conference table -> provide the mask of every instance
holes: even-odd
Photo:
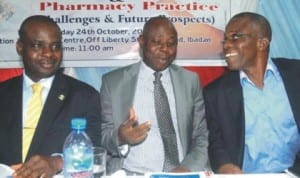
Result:
[[[298,177],[289,174],[283,173],[278,173],[270,174],[272,173],[266,174],[216,174],[206,175],[202,173],[199,173],[199,177],[191,176],[188,174],[173,174],[171,175],[169,174],[157,176],[157,175],[155,172],[152,177],[151,174],[142,176],[128,176],[124,174],[116,174],[108,176],[102,177],[105,178],[296,178]],[[63,178],[63,176],[61,175],[57,175],[53,177],[56,178]]]
[[[300,178],[295,176],[286,174],[284,173],[280,173],[282,174],[245,174],[233,175],[225,174],[227,175],[221,174],[213,174],[209,176],[203,176],[201,175],[197,178]],[[194,177],[190,177],[189,175],[185,176],[170,176],[150,177],[149,175],[141,176],[128,176],[125,175],[121,176],[106,176],[102,178],[196,178]],[[52,178],[64,178],[63,175],[57,175]]]
[[[232,175],[228,174],[213,174],[208,176],[201,174],[200,175],[198,178],[298,178],[298,177],[284,173],[276,174],[236,174]],[[184,176],[184,174],[174,174],[175,176],[152,176],[148,175],[142,176],[134,176],[120,175],[116,175],[106,176],[102,178],[195,178],[195,176],[192,177],[188,175]],[[53,177],[56,178],[63,178],[63,176],[61,175],[57,175]],[[180,176],[176,176],[177,175],[182,175]]]
[[[214,174],[210,171],[203,172],[199,172],[179,173],[147,173],[143,176],[127,176],[124,170],[120,170],[109,176],[105,176],[102,178],[300,178],[288,172],[287,173],[261,174],[237,174],[233,175],[225,174]],[[7,177],[11,177],[11,175],[13,171],[10,167],[2,164],[0,164],[0,178]],[[63,178],[63,175],[57,175],[53,177],[56,178]]]
[[[116,173],[109,176],[105,176],[104,178],[298,178],[293,175],[285,173],[278,173],[258,174],[214,174],[211,172],[202,172],[182,173],[176,173],[178,174],[172,173],[149,173],[143,176],[129,176],[125,175],[125,172],[116,172]]]
[[[179,173],[165,173],[159,172],[151,173],[147,173],[143,176],[127,176],[124,170],[120,170],[115,173],[111,175],[102,177],[105,178],[297,178],[297,176],[295,176],[290,173],[286,173],[266,174],[237,174],[233,175],[223,174],[214,174],[210,171],[203,172],[199,172]],[[9,167],[5,165],[1,164],[0,165],[0,178],[7,177],[11,177],[10,175],[12,174],[13,170]],[[63,175],[57,175],[53,177],[56,178],[63,178]]]
[[[297,177],[282,173],[283,174],[250,174],[232,175],[216,174],[209,176],[201,176],[198,178],[297,178]],[[118,177],[119,178],[155,178],[157,177],[141,176],[124,176],[122,177]],[[164,176],[166,177],[161,176],[156,178],[177,178],[176,176],[172,177]],[[117,177],[111,176],[106,176],[103,178],[117,178]],[[178,178],[189,178],[189,176],[182,176]]]
[[[297,178],[297,177],[283,173],[281,174],[247,174],[233,175],[215,174],[208,176],[201,176],[198,178]],[[120,177],[112,176],[106,176],[102,178],[151,178],[148,176],[129,176],[123,175],[125,176],[118,176]],[[176,176],[172,177],[166,176],[162,176],[160,177],[150,177],[153,178],[177,178]],[[56,178],[63,178],[63,176],[61,175],[57,175],[53,177]],[[188,176],[182,176],[178,178],[191,178]],[[194,178],[193,176],[192,178]]]

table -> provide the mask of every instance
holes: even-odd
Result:
[[[207,174],[203,172],[198,172],[200,173],[191,173],[194,174],[199,174],[200,176],[200,178],[294,178],[294,177],[285,173],[281,173],[263,174],[230,174],[215,174],[207,175]],[[121,172],[108,176],[104,177],[107,178],[149,178],[149,175],[141,176],[126,176],[125,173]],[[181,174],[169,174],[172,175],[185,175],[185,172]],[[184,178],[189,178],[188,173],[186,173],[186,175]],[[173,176],[164,176],[164,178],[170,178]],[[180,178],[182,178],[181,176]]]
[[[207,177],[203,177],[206,178],[296,178],[291,176],[290,176],[286,174],[250,174],[246,175],[248,174],[238,175],[218,175],[217,174]],[[119,178],[149,178],[145,176],[126,176],[124,177],[118,177]],[[108,176],[104,177],[107,178],[116,178],[116,177]],[[167,176],[166,178],[168,178]]]
[[[204,176],[203,178],[296,178],[287,174],[281,173],[283,174],[250,174],[232,175],[226,175],[216,174],[209,176]],[[106,176],[103,178],[148,178],[150,177],[142,176],[129,176],[123,175],[125,176],[118,176],[120,177],[112,176]],[[53,177],[56,178],[63,178],[63,176],[61,175],[57,175]],[[185,177],[188,178],[188,177],[189,176]],[[167,176],[166,178],[168,178]],[[201,177],[202,178],[202,175]]]

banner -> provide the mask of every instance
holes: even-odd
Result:
[[[189,63],[189,65],[197,65],[200,63],[215,63],[220,66],[225,62],[220,56],[222,49],[221,44],[224,28],[231,15],[231,0],[130,0],[87,0],[83,1],[71,0],[25,0],[0,0],[0,68],[15,67],[21,67],[21,63],[14,46],[18,37],[18,30],[20,25],[25,18],[31,15],[38,14],[48,15],[58,23],[62,30],[63,37],[64,59],[63,66],[67,67],[98,66],[118,66],[134,62],[140,59],[139,50],[137,39],[141,32],[144,24],[150,17],[160,15],[165,15],[174,23],[178,33],[178,43],[177,62],[182,63]]]

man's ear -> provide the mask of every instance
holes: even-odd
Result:
[[[265,50],[269,48],[269,43],[270,43],[268,39],[266,38],[262,38],[258,39],[258,49],[261,50]]]
[[[142,48],[144,45],[144,40],[145,42],[144,37],[145,36],[141,35],[138,37],[138,42],[140,47]]]
[[[16,44],[16,50],[19,56],[23,55],[22,54],[23,48],[23,44],[21,40],[19,38]]]

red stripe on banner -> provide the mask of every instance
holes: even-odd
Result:
[[[200,79],[201,83],[203,87],[214,80],[219,77],[226,71],[225,67],[206,67],[190,66],[185,67],[185,68],[194,72],[197,73]],[[22,74],[22,68],[12,68],[10,69],[0,69],[0,82],[4,81],[11,78]]]
[[[226,70],[226,68],[224,67],[201,67],[193,66],[189,66],[187,67],[183,67],[196,73],[197,73],[200,79],[201,83],[203,87],[205,86],[216,79],[222,75],[223,75]]]
[[[0,69],[0,82],[4,81],[11,78],[22,74],[23,69],[21,68],[13,68],[9,69]]]

